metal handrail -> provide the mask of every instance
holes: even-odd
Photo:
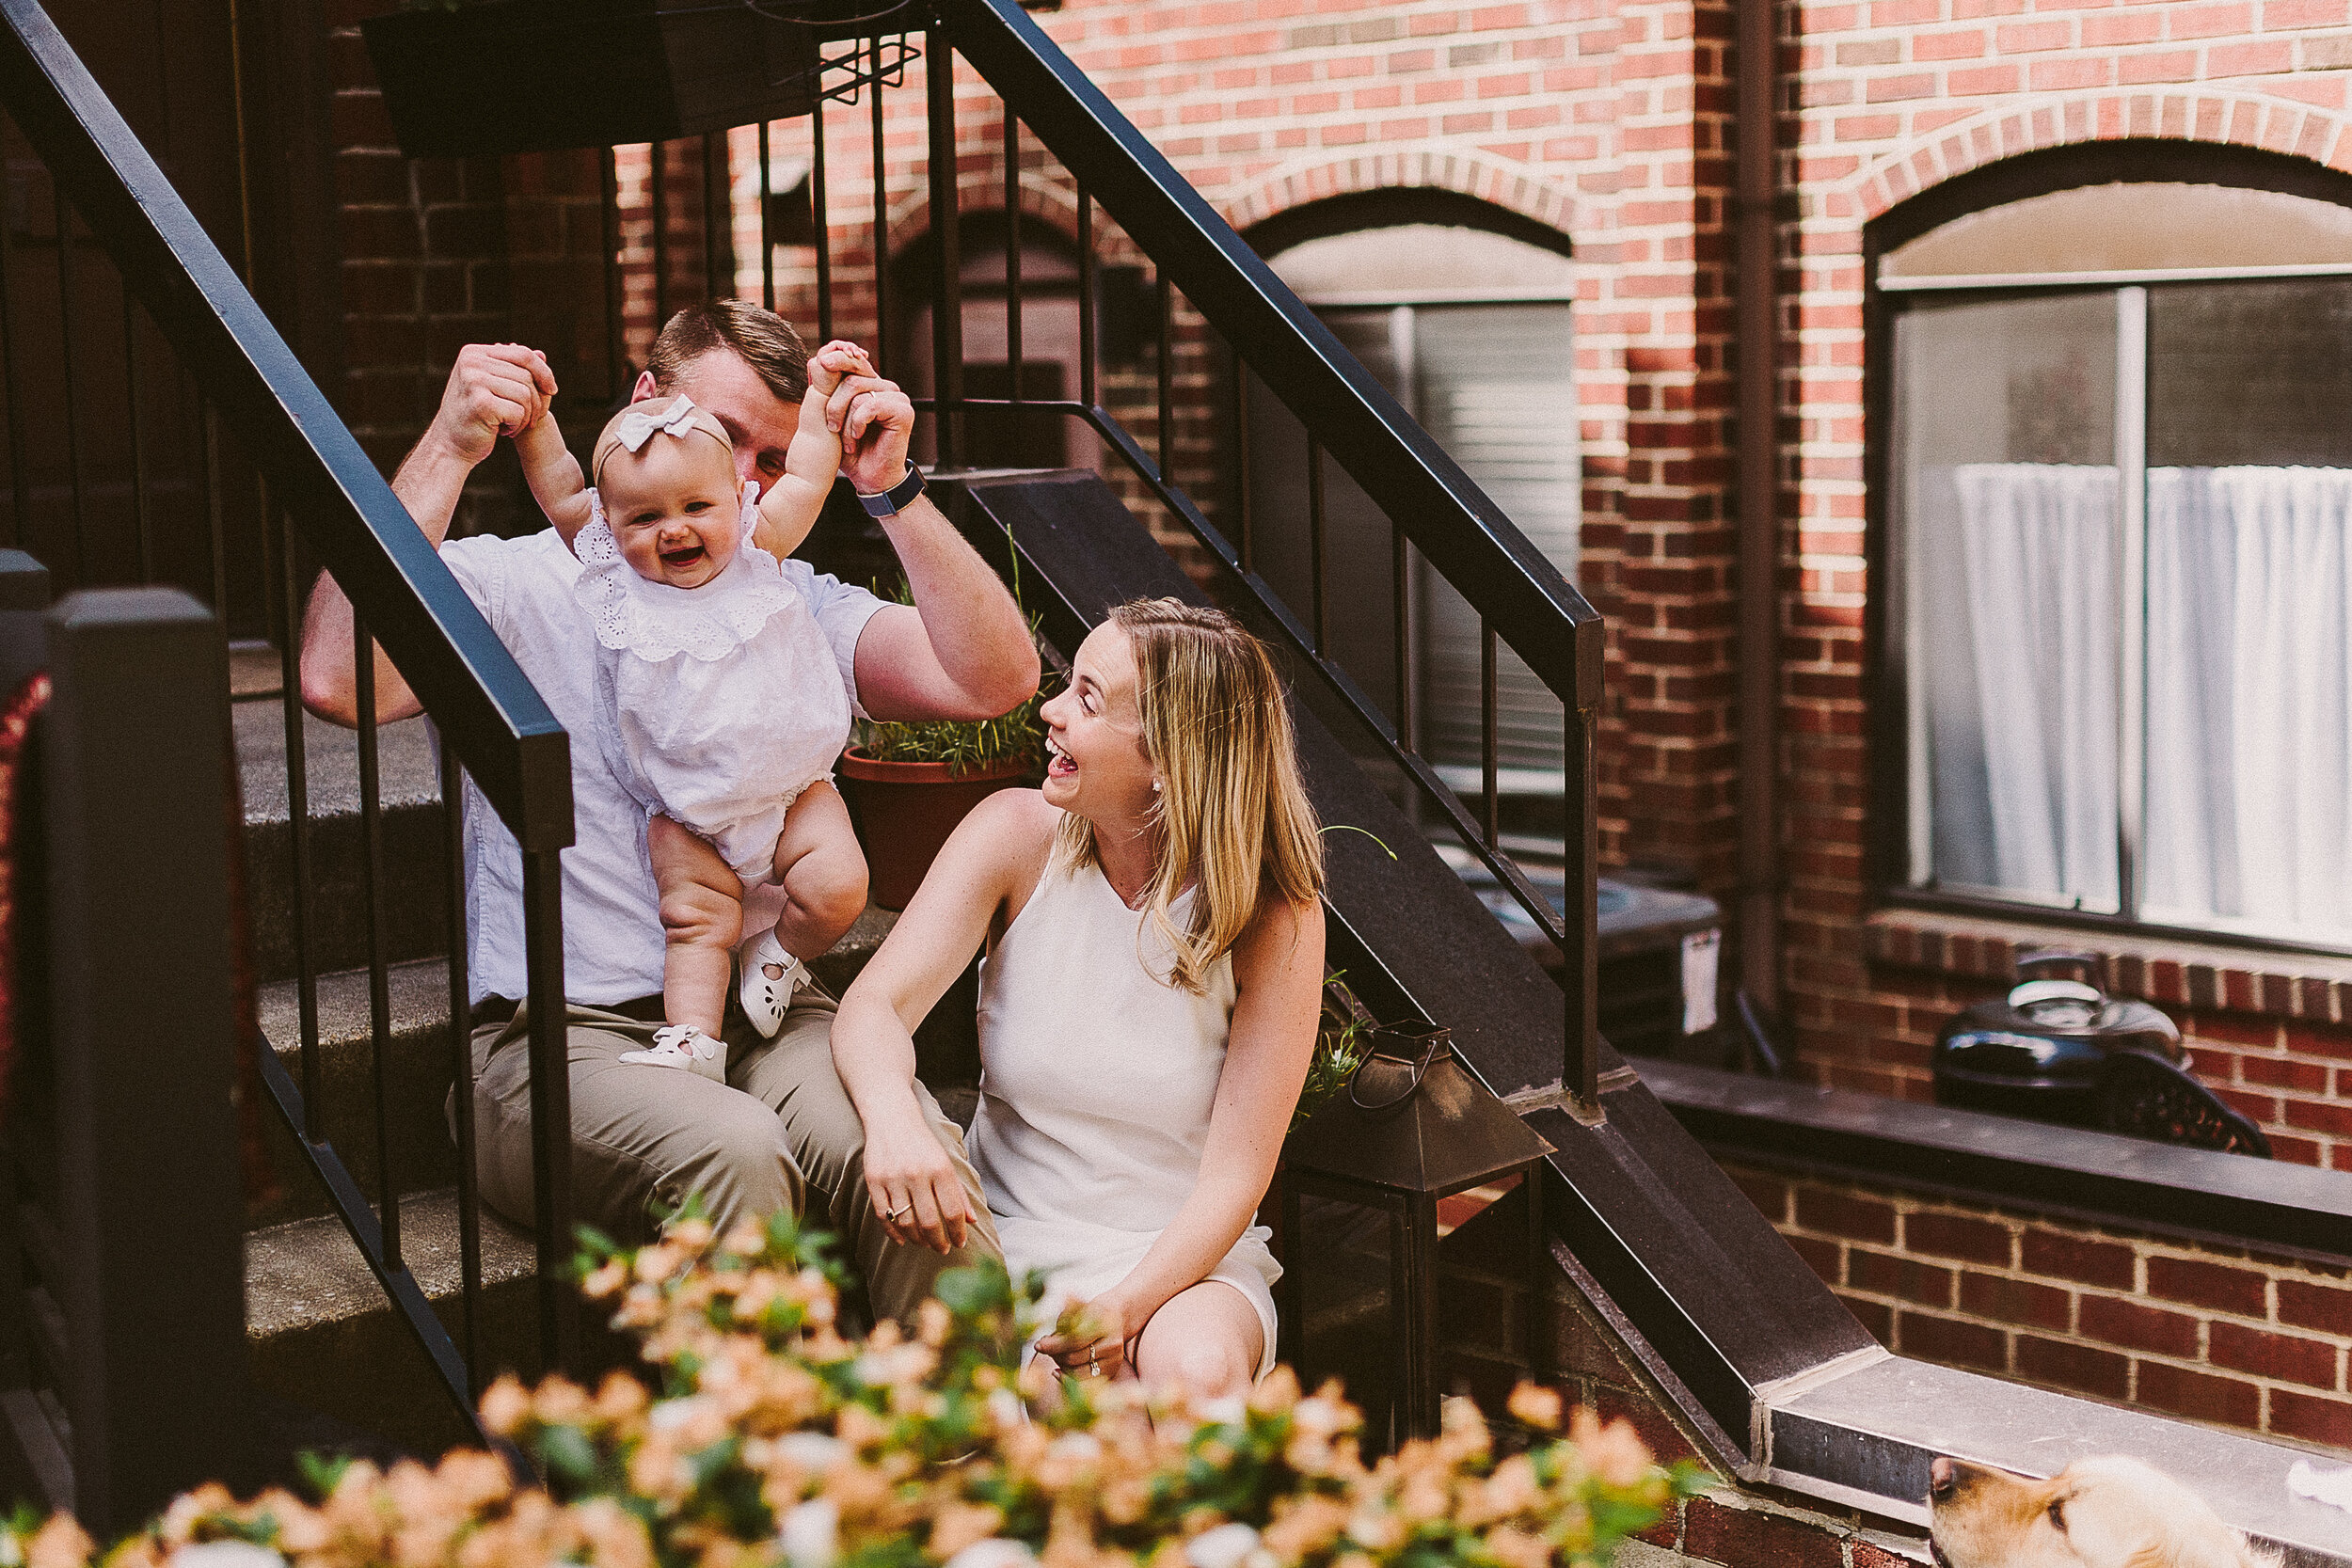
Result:
[[[950,40],[1085,189],[1113,215],[1158,270],[1229,342],[1248,344],[1249,368],[1293,410],[1312,410],[1311,436],[1388,515],[1557,697],[1576,711],[1597,708],[1602,689],[1602,617],[1410,415],[1014,0],[942,0]]]
[[[266,1052],[262,1078],[348,1232],[469,1419],[480,1371],[461,1356],[401,1255],[399,1186],[389,1155],[384,1057],[390,1033],[380,872],[384,858],[374,749],[373,648],[380,643],[437,730],[444,752],[445,812],[459,813],[461,766],[514,836],[523,856],[541,1351],[549,1366],[569,1366],[578,1349],[578,1302],[568,1290],[572,1206],[559,851],[575,838],[569,736],[195,216],[37,0],[0,0],[0,100],[48,168],[56,194],[62,290],[70,277],[70,214],[78,213],[120,274],[126,300],[136,297],[264,480],[264,536],[277,511],[294,518],[353,607],[361,816],[366,833],[369,968],[381,1195],[373,1208],[319,1121],[321,1069],[313,975],[304,927],[304,766],[292,644],[297,619],[291,539],[279,558],[287,608],[288,791],[296,861],[293,917],[300,954],[302,1086]],[[479,1280],[478,1243],[469,1212],[464,1226],[467,1336],[470,1346]],[[467,1022],[454,986],[450,1028],[462,1059]],[[471,1170],[460,1174],[461,1203],[471,1205]],[[215,578],[220,576],[217,508],[214,509]],[[470,1075],[460,1060],[461,1097]]]
[[[525,851],[560,849],[573,842],[568,736],[195,216],[37,0],[0,0],[0,99],[190,372],[223,411],[247,454],[264,473],[414,692]]]

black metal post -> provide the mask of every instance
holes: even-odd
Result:
[[[141,404],[135,303],[126,277],[121,284],[121,306],[123,325],[127,431],[132,471],[135,546],[140,583],[151,584],[154,578],[153,546],[146,456],[141,433]]]
[[[525,851],[524,879],[528,1049],[530,1053],[534,1215],[542,1358],[548,1370],[576,1369],[580,1354],[579,1298],[568,1279],[575,1218],[562,918],[562,879],[557,850]]]
[[[1157,416],[1156,455],[1162,478],[1173,481],[1172,466],[1175,448],[1173,384],[1172,379],[1172,326],[1173,300],[1172,286],[1166,271],[1155,267],[1155,298],[1157,324],[1156,365]]]
[[[280,699],[286,764],[291,865],[289,921],[297,964],[298,1029],[305,1113],[302,1135],[313,1144],[324,1142],[324,1065],[319,1042],[316,961],[310,939],[308,914],[311,881],[310,824],[308,810],[307,745],[300,700],[299,640],[293,629],[299,626],[300,586],[295,562],[292,519],[275,515],[265,483],[260,488],[263,540],[278,544],[276,581],[288,633],[280,639]],[[359,645],[372,658],[372,644],[362,641]]]
[[[469,1397],[478,1401],[483,1385],[478,1338],[481,1281],[480,1208],[471,1042],[468,914],[464,886],[465,773],[453,752],[444,746],[440,752],[440,784],[443,806],[445,865],[445,904],[450,944],[447,969],[454,1139],[458,1156],[457,1188],[460,1239],[462,1317],[461,1338]]]
[[[962,396],[961,293],[957,155],[953,98],[954,53],[946,36],[936,28],[927,34],[925,52],[929,143],[928,159],[934,263],[934,293],[932,322],[933,377],[937,399],[935,420],[938,466],[954,468],[962,453]]]
[[[1566,1052],[1563,1082],[1588,1115],[1598,1112],[1598,997],[1597,745],[1597,709],[1570,707],[1565,715],[1564,798],[1576,841],[1565,863],[1565,924],[1569,938],[1563,967]]]
[[[55,694],[43,744],[50,985],[45,1048],[54,1050],[63,1307],[72,1353],[63,1395],[71,1422],[76,1513],[103,1539],[132,1529],[198,1481],[240,1471],[248,1424],[242,1264],[242,1200],[235,1111],[236,1035],[230,946],[228,692],[222,644],[212,612],[178,590],[138,589],[77,593],[49,613],[48,631]],[[140,897],[119,896],[120,867],[141,867]],[[144,984],[121,984],[121,955],[139,953]],[[170,998],[169,1028],[157,1027],[156,997]]]
[[[734,293],[732,272],[732,210],[729,197],[727,136],[723,132],[707,132],[701,138],[702,215],[705,300],[728,296]]]
[[[1235,469],[1235,504],[1239,556],[1244,573],[1254,571],[1252,442],[1249,424],[1248,367],[1237,351],[1232,357]]]
[[[383,845],[373,646],[359,610],[353,609],[355,708],[357,717],[357,767],[362,834],[362,898],[366,917],[371,1058],[378,1162],[378,1218],[386,1267],[402,1267],[399,1189],[390,1133],[388,1060],[391,1049],[383,862]]]
[[[1005,237],[1004,242],[1006,329],[1009,411],[1009,423],[1016,451],[1020,451],[1025,431],[1023,371],[1024,355],[1021,267],[1020,123],[1009,103],[1001,103],[1004,176]],[[1009,459],[1015,454],[1004,453],[999,457]]]
[[[1311,621],[1313,650],[1319,657],[1327,656],[1329,645],[1327,593],[1327,546],[1322,448],[1311,438],[1308,445],[1307,463],[1311,559]]]
[[[1491,847],[1499,843],[1498,736],[1497,729],[1497,638],[1491,623],[1481,620],[1481,740],[1482,812],[1485,841]]]
[[[12,300],[13,243],[9,236],[10,224],[0,223],[0,380],[4,380],[7,404],[7,433],[14,512],[8,538],[11,545],[22,547],[30,538],[29,491],[22,432],[23,404]]]
[[[53,210],[56,232],[62,358],[61,394],[67,446],[76,584],[87,581],[85,504],[77,413],[77,367],[79,357],[75,343],[75,306],[74,269],[71,233],[72,216],[62,187],[52,176]]]
[[[812,233],[814,241],[819,341],[830,341],[834,337],[834,292],[830,248],[829,206],[827,193],[826,143],[820,68],[819,90],[811,106],[812,151],[810,180]]]
[[[600,214],[609,398],[622,397],[628,383],[624,322],[625,283],[619,258],[621,242],[616,156],[613,147],[599,148]]]
[[[1438,1304],[1437,1300],[1438,1228],[1435,1194],[1420,1193],[1406,1196],[1403,1227],[1406,1244],[1405,1292],[1394,1307],[1407,1348],[1404,1363],[1405,1436],[1435,1437],[1439,1430],[1439,1387],[1438,1374]]]
[[[870,40],[872,79],[870,90],[870,166],[873,190],[873,222],[874,357],[877,365],[888,372],[888,292],[889,248],[882,40],[879,37]]]
[[[1092,233],[1092,200],[1082,182],[1076,189],[1076,244],[1079,254],[1079,349],[1080,402],[1089,409],[1098,404],[1096,260]]]
[[[762,119],[757,128],[757,155],[759,162],[759,225],[762,258],[763,307],[772,312],[775,306],[774,240],[772,234],[772,214],[771,122]]]
[[[668,270],[668,252],[666,142],[657,141],[648,144],[650,155],[649,195],[652,228],[653,283],[652,292],[654,330],[658,333],[666,318]]]

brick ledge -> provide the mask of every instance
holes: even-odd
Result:
[[[1863,925],[1867,956],[1874,962],[2001,981],[2012,976],[2018,954],[2039,947],[2064,946],[2100,955],[2108,991],[2180,1006],[2241,1012],[2332,1023],[2352,1022],[2352,959],[2314,955],[2259,953],[2217,944],[2144,938],[1911,908],[1884,908],[1868,914]]]

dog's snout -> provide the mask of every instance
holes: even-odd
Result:
[[[1930,1470],[1930,1495],[1931,1498],[1941,1498],[1950,1495],[1957,1478],[1957,1471],[1952,1459],[1940,1456],[1932,1460]]]

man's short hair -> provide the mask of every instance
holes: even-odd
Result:
[[[728,297],[684,309],[670,318],[654,341],[647,367],[661,392],[675,390],[675,379],[693,361],[715,349],[727,348],[739,355],[782,402],[796,406],[807,391],[807,350],[797,331],[779,315],[749,301]]]

